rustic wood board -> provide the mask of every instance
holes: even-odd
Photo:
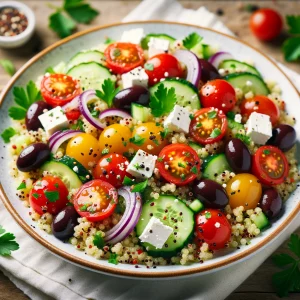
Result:
[[[300,63],[288,63],[284,62],[280,48],[283,40],[286,35],[283,33],[278,41],[270,43],[263,43],[259,41],[250,33],[248,25],[250,13],[241,10],[241,5],[247,3],[256,4],[262,7],[272,7],[280,11],[282,15],[294,14],[300,11],[300,1],[294,1],[290,0],[282,1],[186,1],[180,1],[184,7],[195,9],[203,5],[213,12],[221,9],[224,13],[220,18],[233,32],[243,40],[278,60],[297,72],[300,73]],[[12,50],[6,50],[0,49],[0,59],[6,58],[12,60],[15,64],[18,69],[29,59],[42,49],[52,44],[59,39],[52,31],[48,29],[48,17],[52,11],[47,5],[50,1],[52,5],[60,5],[61,1],[29,0],[23,0],[23,2],[29,5],[35,12],[38,26],[34,39],[20,49]],[[278,270],[269,258],[234,292],[226,300],[276,300],[280,299],[275,294],[271,284],[271,276]],[[101,11],[101,15],[96,18],[92,25],[102,25],[117,22],[127,15],[140,1],[135,0],[113,1],[91,0],[93,6]],[[23,292],[16,288],[12,282],[0,272],[0,300],[14,299],[15,300],[23,300],[29,298]],[[0,90],[4,87],[10,77],[0,69]],[[287,252],[287,242],[276,251],[276,253]],[[289,296],[289,300],[295,300],[300,298],[300,293],[294,293]],[[78,30],[87,29],[89,25],[80,25]],[[296,232],[300,235],[300,229]]]

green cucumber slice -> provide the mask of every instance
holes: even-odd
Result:
[[[189,205],[189,209],[190,208],[196,213],[197,213],[204,209],[204,206],[200,200],[196,199]]]
[[[168,40],[170,43],[171,45],[176,39],[166,34],[156,34],[152,33],[147,35],[142,39],[141,43],[141,47],[145,50],[149,48],[148,45],[149,42],[151,37],[162,39]]]
[[[193,142],[189,142],[188,145],[194,150],[195,150],[199,157],[202,157],[198,154],[198,150],[202,149],[204,147],[199,144]]]
[[[265,214],[262,212],[259,213],[254,215],[254,217],[251,216],[251,218],[256,226],[261,230],[268,226],[269,225],[269,221]]]
[[[147,122],[150,116],[151,116],[151,112],[150,108],[148,108],[136,103],[132,103],[131,106],[131,114],[133,118],[134,119],[135,119],[142,122]]]
[[[261,75],[256,68],[244,62],[241,62],[237,60],[231,59],[229,60],[225,60],[222,62],[221,63],[218,68],[220,69],[229,70],[241,69],[243,73],[244,72],[245,72],[257,75],[261,77],[262,77]]]
[[[102,64],[104,61],[105,63],[105,57],[103,53],[97,50],[90,50],[86,51],[83,51],[79,52],[72,57],[68,63],[67,68],[67,70],[69,70],[75,66],[80,64],[83,63],[94,62]]]
[[[211,180],[215,180],[216,177],[215,174],[220,174],[226,170],[232,171],[230,170],[232,170],[228,162],[224,153],[221,154],[213,155],[205,159],[203,166],[203,177]]]

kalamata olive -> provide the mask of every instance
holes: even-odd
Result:
[[[39,129],[39,128],[43,128],[41,123],[38,117],[39,116],[44,113],[45,108],[46,109],[48,110],[52,109],[52,107],[44,101],[37,101],[31,105],[27,111],[25,121],[27,130],[33,130],[35,131]]]
[[[286,124],[281,124],[273,128],[272,135],[272,136],[267,142],[268,145],[272,145],[277,147],[284,152],[288,151],[289,150],[295,145],[296,141],[296,133],[295,129],[291,126]]]
[[[18,169],[23,172],[28,172],[34,170],[38,168],[46,161],[50,158],[50,150],[47,144],[41,143],[34,143],[36,144],[32,144],[24,149],[20,154],[17,160],[16,164]]]
[[[117,93],[114,99],[114,103],[115,107],[131,112],[131,103],[136,103],[144,106],[148,106],[149,102],[149,98],[150,98],[148,89],[142,86],[135,86],[121,90],[119,93]]]
[[[268,218],[272,218],[278,215],[280,212],[282,208],[283,203],[281,198],[279,194],[276,190],[272,188],[268,188],[263,192],[261,200],[260,206],[262,210],[267,216]]]
[[[225,146],[225,154],[228,162],[234,172],[239,173],[247,173],[250,171],[251,167],[251,155],[247,147],[240,139],[234,138],[229,140]]]
[[[55,237],[62,240],[65,240],[73,236],[74,231],[74,227],[78,224],[77,220],[79,216],[73,206],[67,206],[54,217],[52,224],[52,230]]]
[[[194,196],[200,200],[203,203],[205,207],[212,208],[225,208],[226,206],[229,202],[228,196],[227,196],[226,192],[221,185],[214,181],[207,179],[203,179],[201,180],[195,181],[193,185],[193,190]]]
[[[208,81],[216,79],[220,79],[221,77],[216,68],[210,63],[207,60],[203,59],[199,59],[201,67],[201,80],[204,84],[205,83]]]

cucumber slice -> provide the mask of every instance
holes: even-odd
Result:
[[[99,51],[95,50],[89,50],[87,51],[82,51],[73,56],[68,63],[67,68],[69,70],[75,66],[80,64],[83,63],[94,62],[102,64],[104,61],[105,63],[105,57],[103,53]]]
[[[109,78],[113,81],[116,81],[115,80],[114,76],[112,76],[108,69],[100,64],[95,62],[90,62],[88,63],[82,63],[76,66],[75,66],[68,71],[67,74],[80,81],[80,84],[83,90],[95,89],[102,90],[102,85],[104,81],[104,80]]]
[[[156,257],[171,257],[175,255],[188,243],[189,243],[193,235],[194,229],[194,213],[185,203],[177,199],[173,196],[169,196],[161,195],[158,199],[149,201],[143,204],[141,216],[136,227],[137,236],[141,235],[151,218],[153,216],[159,219],[164,224],[173,228],[173,233],[171,234],[166,242],[167,248],[164,244],[163,248],[159,249],[148,243],[142,243],[145,248],[146,248],[149,255]]]
[[[67,166],[75,172],[82,183],[85,183],[93,179],[92,176],[84,166],[79,162],[77,160],[66,155],[64,156],[57,161],[64,164]]]
[[[194,150],[195,150],[199,157],[202,157],[198,154],[198,150],[202,149],[204,147],[198,144],[193,142],[189,142],[188,145]]]
[[[143,202],[144,203],[152,199],[153,199],[150,195],[152,192],[153,191],[151,187],[149,186],[147,186],[141,194]]]
[[[203,168],[204,169],[203,173],[203,177],[211,180],[215,180],[215,174],[220,174],[226,170],[232,171],[230,170],[232,170],[228,162],[224,153],[221,154],[213,155],[209,157],[204,161]]]
[[[241,72],[243,73],[236,73],[230,74],[224,77],[224,79],[228,81],[234,88],[240,88],[243,92],[244,94],[250,91],[251,91],[256,95],[266,95],[270,94],[270,92],[268,88],[262,78],[257,75],[245,72]],[[252,85],[247,85],[247,81],[252,83]]]
[[[203,58],[205,59],[209,59],[214,53],[215,52],[211,46],[206,44],[202,44],[202,48]]]
[[[197,213],[204,209],[204,206],[200,200],[196,199],[188,206],[196,213]]]
[[[268,226],[269,225],[269,221],[265,214],[262,212],[258,213],[260,214],[255,214],[253,218],[251,215],[251,218],[256,226],[261,230]]]
[[[222,61],[218,68],[226,70],[233,69],[233,70],[240,69],[243,71],[241,72],[246,72],[257,75],[261,77],[262,77],[261,75],[256,68],[244,62],[242,62],[232,59],[228,60],[224,60],[223,63]]]
[[[65,184],[69,191],[73,189],[77,189],[81,187],[82,183],[77,175],[73,170],[63,163],[55,161],[49,161],[51,162],[46,162],[41,168],[42,172],[46,171],[55,176],[59,177]]]
[[[151,114],[151,112],[150,108],[148,108],[136,103],[132,103],[131,106],[131,114],[133,118],[134,119],[135,119],[142,122],[147,122]]]
[[[166,34],[152,34],[152,33],[147,35],[142,39],[141,43],[141,47],[146,50],[147,49],[149,48],[148,45],[149,42],[151,37],[155,37],[156,38],[168,40],[170,43],[171,45],[176,39]]]
[[[157,84],[150,88],[150,93],[153,97],[159,85],[162,84],[167,88],[169,89],[173,87],[175,91],[177,99],[176,105],[177,104],[184,107],[189,106],[193,109],[198,109],[201,107],[200,104],[200,100],[198,94],[198,90],[189,82],[183,79],[168,78],[164,80],[164,81]]]

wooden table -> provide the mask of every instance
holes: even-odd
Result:
[[[241,10],[242,2],[236,1],[180,1],[184,7],[195,9],[202,5],[206,6],[210,11],[215,12],[220,11],[224,13],[220,18],[237,36],[251,44],[257,48],[272,56],[292,69],[300,73],[300,63],[288,63],[284,62],[280,47],[286,34],[282,34],[278,41],[270,43],[261,43],[250,33],[248,25],[250,13]],[[0,50],[0,59],[6,58],[12,60],[18,68],[34,55],[42,49],[54,43],[58,39],[55,33],[48,29],[47,18],[53,10],[48,7],[47,3],[51,2],[52,5],[60,5],[62,1],[26,0],[22,0],[27,4],[35,11],[38,25],[34,39],[23,48],[15,50]],[[274,266],[269,257],[256,272],[252,275],[234,292],[226,300],[236,300],[240,299],[247,300],[272,300],[279,299],[274,293],[271,283],[271,277],[278,269]],[[91,2],[94,7],[100,10],[101,14],[93,23],[93,25],[98,25],[118,22],[129,13],[132,9],[138,5],[140,1],[133,0],[131,1],[109,1],[95,0]],[[267,6],[275,8],[283,15],[293,14],[300,11],[300,1],[243,1],[243,3],[255,3],[261,7]],[[0,271],[0,300],[9,299],[20,300],[29,299],[18,289]],[[9,78],[1,69],[0,74],[0,89],[4,87]],[[290,294],[289,300],[295,300],[300,298],[300,294]],[[280,253],[287,251],[286,243],[279,248],[277,252]],[[90,27],[86,25],[80,25],[78,29],[80,30]],[[296,232],[300,235],[300,229]]]

